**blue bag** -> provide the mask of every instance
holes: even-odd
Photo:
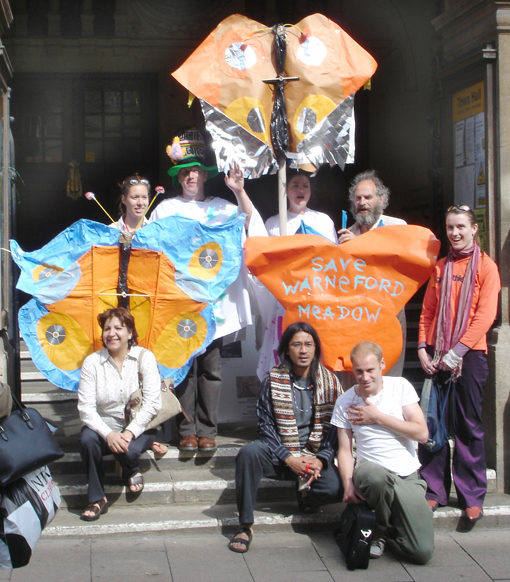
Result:
[[[454,392],[454,383],[450,374],[444,383],[440,381],[446,375],[442,374],[436,374],[431,378],[427,378],[424,383],[421,396],[420,405],[424,414],[429,432],[429,437],[427,442],[424,446],[431,452],[436,452],[442,449],[449,438],[449,426],[447,411],[448,402],[451,396]],[[453,414],[453,398],[451,410]]]

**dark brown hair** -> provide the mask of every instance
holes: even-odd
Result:
[[[131,337],[128,341],[128,347],[130,348],[137,345],[137,341],[138,335],[136,330],[134,318],[133,317],[128,310],[122,307],[115,308],[111,308],[97,316],[98,322],[103,331],[106,324],[106,322],[115,317],[126,327],[131,334]]]
[[[118,184],[120,191],[120,195],[118,201],[119,212],[119,216],[125,216],[126,212],[126,206],[122,201],[122,197],[126,197],[129,193],[130,188],[137,184],[132,184],[131,181],[136,181],[137,183],[141,183],[142,180],[146,180],[149,184],[141,184],[147,188],[148,202],[150,202],[150,193],[151,191],[150,184],[147,178],[136,173],[129,176],[122,182]]]
[[[460,206],[454,205],[446,212],[445,217],[445,221],[449,214],[453,214],[457,215],[464,214],[468,219],[472,227],[479,224],[474,213],[469,207],[465,206]],[[479,234],[479,230],[478,229],[474,237],[474,241],[481,247],[481,242]]]
[[[314,187],[315,183],[312,179],[311,174],[308,172],[290,168],[292,169],[287,169],[286,174],[286,191],[289,184],[292,179],[297,176],[303,176],[308,178],[310,186],[310,198],[307,207],[311,204],[313,205],[317,202],[317,198],[316,193]]]

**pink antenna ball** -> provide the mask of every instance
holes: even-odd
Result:
[[[90,192],[86,192],[88,193],[85,193],[85,197],[89,200],[95,200],[95,196],[94,193]]]
[[[165,193],[165,189],[161,186],[157,186],[156,185],[155,190],[157,193],[158,194],[163,194]]]

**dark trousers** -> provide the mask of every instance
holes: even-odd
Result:
[[[189,423],[182,414],[175,417],[180,437],[183,438],[190,435],[198,435],[198,437],[217,438],[218,411],[221,387],[221,356],[222,338],[213,341],[202,355],[197,356],[184,381],[176,387],[176,395],[189,418]]]
[[[132,440],[126,453],[112,453],[104,439],[96,432],[85,426],[82,429],[80,437],[80,453],[86,469],[88,484],[88,504],[99,502],[104,496],[104,473],[102,459],[103,455],[113,454],[114,458],[121,464],[122,470],[122,476],[125,481],[139,472],[139,458],[144,451],[150,448],[155,438],[156,430],[154,429],[145,432],[137,438]]]
[[[455,384],[456,419],[455,446],[452,465],[453,479],[460,507],[482,506],[487,489],[486,466],[484,443],[484,429],[482,421],[482,407],[485,385],[488,375],[488,367],[485,352],[478,350],[470,350],[463,358],[462,375]],[[451,486],[450,465],[450,448],[448,442],[439,452],[431,453],[420,444],[418,452],[422,465],[421,474],[427,483],[427,498],[438,501],[439,505],[447,505]]]
[[[255,521],[253,515],[257,492],[260,482],[263,477],[279,480],[297,480],[296,474],[283,463],[273,464],[271,451],[267,445],[260,440],[256,440],[243,446],[236,457],[236,470],[235,474],[236,496],[240,524],[251,524]],[[321,471],[321,477],[312,483],[310,492],[312,501],[322,505],[330,503],[341,502],[343,498],[343,487],[338,471],[333,462]]]

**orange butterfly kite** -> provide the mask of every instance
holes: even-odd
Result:
[[[285,156],[295,165],[311,171],[324,163],[344,165],[353,150],[353,116],[354,94],[375,72],[377,64],[368,53],[335,23],[320,14],[314,14],[291,26],[268,28],[242,15],[231,15],[217,27],[172,76],[201,100],[207,129],[211,133],[218,163],[237,158],[245,169],[245,177],[257,177],[269,171],[275,163],[275,157]],[[275,143],[275,121],[273,108],[280,95],[284,101],[277,138],[285,132],[283,151]]]

